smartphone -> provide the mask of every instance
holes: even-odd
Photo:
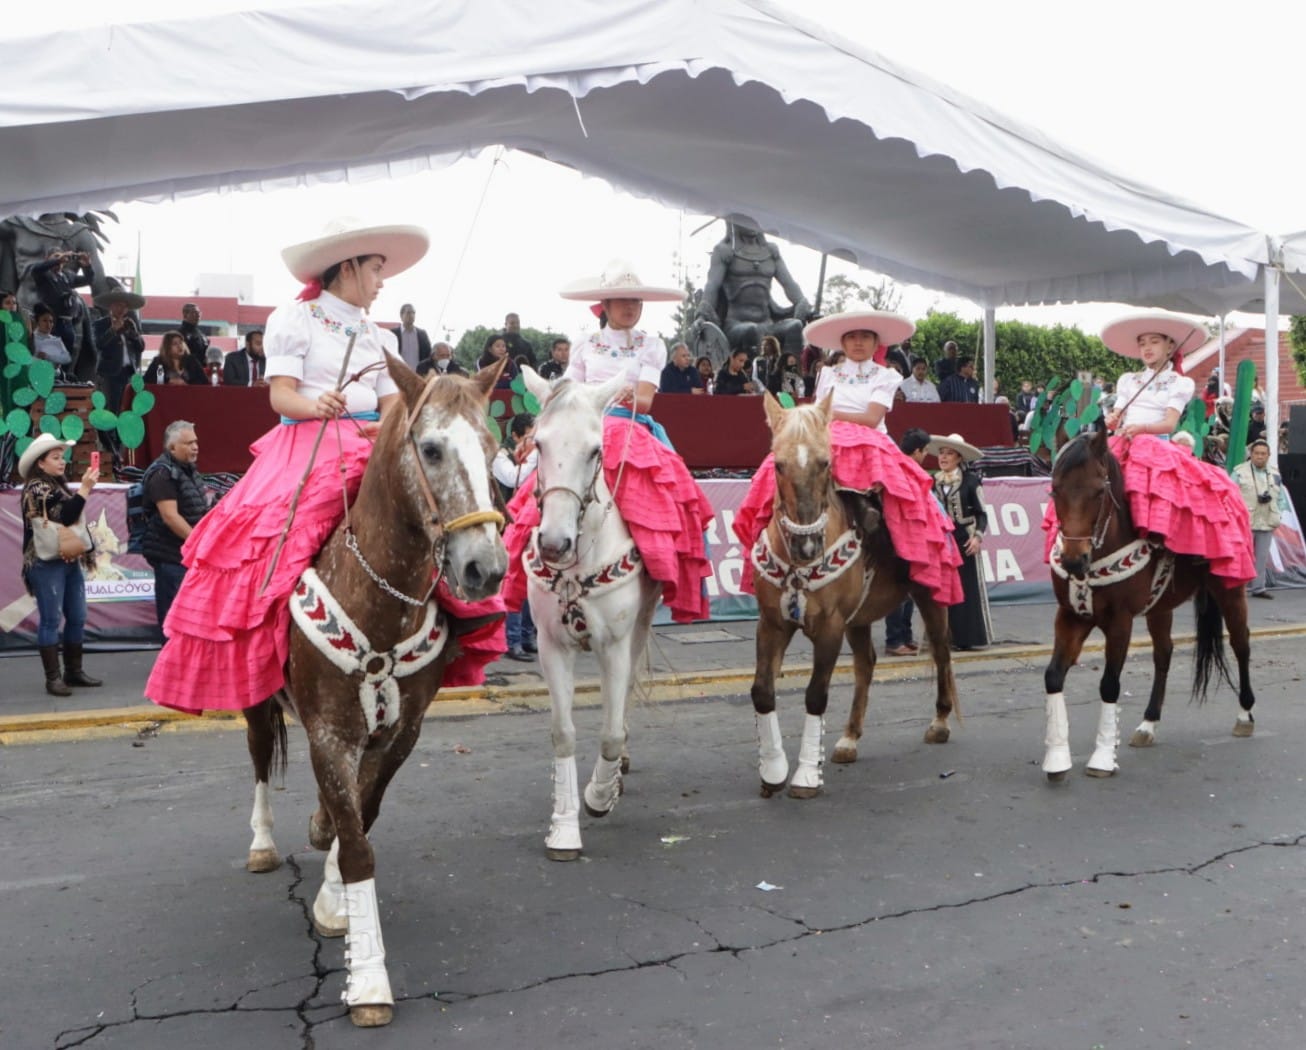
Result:
[[[90,468],[98,477],[100,470],[100,452],[98,451],[92,451],[90,455]]]

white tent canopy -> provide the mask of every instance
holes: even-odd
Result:
[[[347,0],[316,6],[51,34],[9,51],[0,91],[0,214],[82,209],[116,202],[327,180],[362,180],[415,170],[496,143],[534,152],[642,195],[704,213],[746,212],[777,234],[903,280],[971,298],[984,306],[1078,300],[1149,302],[1257,279],[1257,265],[1268,261],[1266,239],[1255,230],[1130,182],[930,80],[781,13],[762,0],[559,0],[529,14],[524,3]]]

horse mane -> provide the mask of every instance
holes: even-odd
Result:
[[[820,406],[815,403],[793,407],[784,414],[784,425],[775,436],[777,446],[783,439],[795,442],[810,441],[828,444],[828,424],[820,412]]]
[[[458,414],[477,419],[485,413],[479,389],[470,378],[446,374],[436,382],[430,397],[426,399],[425,404],[437,409],[451,409]],[[376,436],[374,452],[394,453],[408,438],[403,423],[411,409],[408,397],[404,395],[402,411],[394,411]]]
[[[1098,459],[1093,447],[1093,437],[1092,433],[1082,432],[1061,446],[1055,457],[1053,467],[1053,480],[1060,479],[1073,470],[1081,468]],[[1107,448],[1104,461],[1107,471],[1108,482],[1118,499],[1123,495],[1123,473],[1119,462],[1112,452]]]

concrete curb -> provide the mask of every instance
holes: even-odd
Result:
[[[0,716],[0,747],[72,739],[92,739],[198,730],[244,730],[244,721],[239,711],[213,712],[198,716],[142,703],[138,706],[22,715]],[[502,686],[460,687],[442,691],[428,710],[428,716],[459,717],[549,709],[550,700],[543,680]],[[745,689],[753,680],[752,667],[699,671],[679,675],[670,673],[651,675],[641,683],[642,699],[657,702],[728,694]],[[963,666],[1048,659],[1052,651],[1051,644],[999,646],[982,651],[953,653],[953,664]],[[924,653],[908,658],[883,658],[876,662],[875,681],[901,681],[931,675],[932,664]],[[1306,635],[1306,623],[1254,629],[1251,634],[1254,641]],[[777,684],[791,686],[804,684],[811,670],[808,664],[793,661],[785,663]],[[592,679],[575,683],[576,706],[592,706],[599,702],[599,681]],[[845,655],[836,666],[836,679],[852,679],[852,657]],[[1173,636],[1177,649],[1192,646],[1195,636],[1190,633]],[[1101,653],[1105,644],[1099,637],[1085,644],[1083,653]],[[1136,640],[1130,654],[1152,651],[1149,642]]]

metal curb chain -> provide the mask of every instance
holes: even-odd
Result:
[[[375,571],[363,556],[357,544],[356,537],[352,530],[346,530],[345,544],[352,552],[365,571],[377,586],[388,594],[414,607],[423,607],[426,603],[428,598],[415,599],[397,589]]]

